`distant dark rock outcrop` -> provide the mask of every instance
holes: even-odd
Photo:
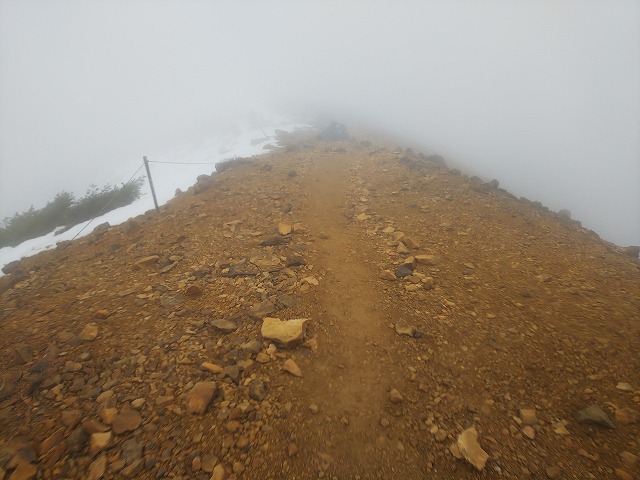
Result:
[[[318,136],[318,139],[324,141],[345,141],[349,140],[349,137],[346,126],[334,121],[329,124]]]

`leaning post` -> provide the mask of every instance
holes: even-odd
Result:
[[[154,202],[156,211],[160,214],[160,212],[157,200],[153,183],[147,158],[145,155],[143,158],[147,174]]]

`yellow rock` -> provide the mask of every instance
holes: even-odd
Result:
[[[281,235],[289,235],[292,231],[292,225],[283,223],[278,224],[278,233]]]

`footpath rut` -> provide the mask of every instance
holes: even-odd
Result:
[[[312,180],[308,193],[308,210],[311,214],[304,221],[317,238],[317,268],[327,272],[320,288],[320,310],[316,318],[327,330],[318,338],[323,350],[314,364],[314,373],[301,389],[308,399],[315,399],[324,415],[329,416],[337,429],[327,437],[320,435],[316,437],[331,455],[335,455],[342,469],[350,467],[356,472],[374,464],[376,435],[371,435],[382,416],[391,373],[382,356],[374,353],[378,346],[389,344],[392,335],[377,304],[381,293],[375,286],[376,272],[369,262],[370,253],[357,237],[360,232],[348,224],[344,214],[348,190],[353,184],[353,160],[337,154],[318,159],[309,175]]]

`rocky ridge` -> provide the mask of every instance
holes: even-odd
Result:
[[[197,184],[161,209],[116,227],[102,228],[88,237],[22,261],[2,281],[0,329],[0,479],[59,478],[391,478],[636,478],[640,473],[640,359],[637,354],[640,337],[640,272],[636,255],[606,243],[571,219],[501,190],[497,182],[486,183],[448,168],[442,159],[376,143],[377,139],[325,142],[303,133],[281,136],[285,149],[226,166],[223,172],[199,178]]]

